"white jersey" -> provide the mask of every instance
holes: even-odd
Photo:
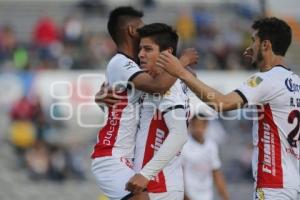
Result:
[[[299,168],[300,156],[299,151],[300,145],[299,140],[300,135],[299,131],[300,119],[300,77],[282,66],[277,66],[266,72],[259,72],[255,74],[236,91],[250,106],[256,106],[258,119],[253,121],[253,139],[254,151],[252,163],[253,165],[253,173],[256,183],[256,188],[288,188],[300,190],[300,172]]]
[[[134,160],[134,170],[139,171],[147,164],[159,149],[168,135],[168,129],[162,116],[169,111],[179,108],[184,108],[188,117],[189,113],[189,101],[187,95],[187,87],[182,81],[178,80],[175,83],[165,95],[162,99],[158,96],[145,93],[142,97],[141,111],[139,128],[137,133],[135,157]],[[147,188],[149,193],[159,193],[173,191],[183,191],[183,177],[180,159],[180,153],[178,153],[164,169],[158,173],[154,179],[150,181]]]
[[[213,200],[213,170],[220,169],[221,165],[218,153],[218,147],[213,141],[207,140],[202,144],[201,144],[191,137],[188,141],[184,146],[182,152],[182,162],[184,175],[185,185],[185,192],[190,200]]]
[[[106,74],[107,82],[109,86],[119,91],[118,94],[122,96],[122,100],[112,108],[109,108],[108,112],[108,116],[106,124],[99,132],[96,145],[92,154],[92,158],[110,156],[122,157],[132,159],[134,154],[135,136],[139,120],[139,100],[142,92],[134,89],[129,82],[137,75],[142,72],[138,65],[133,60],[122,54],[118,53],[112,58],[108,64]]]

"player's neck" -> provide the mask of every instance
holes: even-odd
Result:
[[[268,59],[265,59],[261,67],[260,66],[260,71],[263,72],[268,71],[274,67],[280,65],[284,65],[284,61],[282,56],[273,56]]]
[[[132,59],[133,59],[136,63],[138,59],[137,58],[137,54],[135,50],[136,49],[131,46],[133,45],[129,45],[123,44],[125,45],[119,45],[118,49],[116,50],[120,53],[124,54],[128,57]]]
[[[198,142],[198,143],[203,144],[205,143],[205,139],[202,137],[203,138],[197,137],[196,137],[192,135],[193,139]]]

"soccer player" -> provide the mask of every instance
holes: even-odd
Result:
[[[145,93],[142,97],[139,128],[137,133],[135,154],[134,159],[134,170],[140,172],[130,179],[127,185],[127,189],[133,192],[141,192],[146,186],[151,200],[183,200],[183,176],[180,158],[180,152],[187,138],[187,118],[189,114],[189,100],[187,94],[187,88],[183,82],[178,79],[173,86],[163,95],[153,95]],[[156,61],[162,51],[171,53],[176,56],[178,37],[176,32],[168,25],[159,23],[156,23],[147,25],[137,30],[141,38],[139,56],[141,67],[146,70],[154,77],[158,76],[163,71],[156,66]]]
[[[158,65],[166,70],[171,74],[183,80],[196,95],[219,112],[237,109],[245,105],[257,107],[257,120],[253,120],[253,143],[254,147],[253,162],[253,173],[255,181],[255,192],[254,199],[277,200],[297,200],[297,193],[300,189],[299,160],[300,160],[299,150],[300,146],[299,142],[300,138],[299,128],[300,120],[300,78],[284,64],[284,57],[291,42],[292,36],[291,29],[287,23],[280,19],[273,17],[256,20],[252,26],[254,30],[252,38],[252,44],[246,50],[244,55],[252,60],[252,63],[258,67],[259,71],[252,76],[236,90],[226,95],[222,94],[196,78],[179,64],[176,57],[162,55],[158,61]],[[168,64],[172,61],[172,65]]]
[[[189,132],[192,134],[188,141],[184,146],[182,152],[182,162],[184,175],[185,191],[185,200],[213,200],[213,182],[223,200],[228,200],[229,196],[228,192],[226,188],[226,184],[221,171],[221,162],[218,153],[218,147],[216,143],[212,140],[206,139],[207,129],[209,121],[205,115],[199,114],[195,114],[191,119],[189,125]]]
[[[115,89],[118,95],[121,99],[118,103],[108,109],[108,118],[106,124],[99,132],[96,145],[92,154],[92,170],[102,191],[112,200],[119,200],[130,193],[125,190],[125,184],[134,173],[132,169],[132,161],[134,153],[135,143],[135,136],[139,120],[139,101],[142,91],[153,93],[164,93],[173,85],[176,79],[164,72],[154,78],[144,71],[136,64],[139,45],[139,36],[136,30],[143,25],[142,19],[143,13],[131,7],[118,7],[111,12],[109,18],[107,26],[110,34],[117,46],[118,52],[108,63],[106,74],[107,82],[108,86]],[[184,65],[190,64],[184,62],[189,61],[185,56],[181,63]]]

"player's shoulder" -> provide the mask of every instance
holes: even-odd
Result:
[[[249,77],[248,78],[246,82],[248,86],[252,87],[252,88],[263,85],[267,86],[274,85],[275,82],[279,82],[284,79],[292,73],[291,71],[284,67],[278,66],[277,66],[267,71],[261,72],[257,72],[253,74]]]
[[[206,139],[205,144],[206,142],[206,147],[211,150],[214,151],[218,150],[218,146],[216,142],[215,141],[210,139]]]
[[[177,97],[181,98],[181,96],[187,95],[188,91],[188,87],[186,86],[184,82],[178,79],[177,81],[176,79],[176,81],[169,90],[168,92],[171,94],[175,97],[177,96]]]
[[[269,70],[264,72],[258,72],[257,75],[258,75],[266,79],[266,80],[270,80],[273,81],[277,79],[283,79],[295,73],[290,69],[284,66],[280,65],[277,65],[275,66]]]
[[[189,136],[188,140],[187,141],[184,145],[182,149],[183,154],[184,153],[187,153],[194,149],[195,143],[194,138],[193,140],[192,136]]]
[[[110,70],[116,70],[127,69],[138,67],[138,65],[130,58],[125,55],[121,54],[122,53],[118,53],[112,57],[108,64],[107,69]],[[116,72],[118,71],[113,71]]]
[[[163,96],[161,103],[172,102],[174,102],[171,104],[180,104],[184,105],[185,100],[188,98],[186,94],[184,92],[182,86],[179,82],[179,80],[177,80],[174,84]]]

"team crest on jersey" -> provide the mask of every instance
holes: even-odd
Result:
[[[259,85],[263,80],[261,77],[257,76],[254,76],[250,77],[247,81],[247,85],[254,88],[255,87]]]
[[[256,189],[256,193],[255,200],[265,200],[265,197],[264,192],[261,188],[257,188],[259,189]]]

